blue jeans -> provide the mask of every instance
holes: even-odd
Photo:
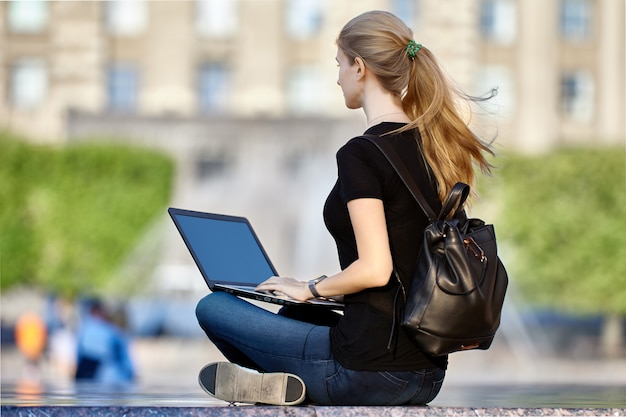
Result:
[[[295,374],[302,378],[306,385],[308,398],[315,403],[323,405],[423,405],[433,400],[441,388],[445,374],[444,370],[436,368],[410,371],[379,372],[373,371],[357,371],[344,368],[334,359],[331,349],[328,325],[320,325],[324,320],[332,325],[334,313],[315,309],[318,318],[305,321],[292,318],[299,315],[298,307],[284,308],[279,315],[263,309],[228,293],[214,292],[203,298],[197,305],[196,314],[200,325],[210,339],[230,362],[265,372],[285,372]]]

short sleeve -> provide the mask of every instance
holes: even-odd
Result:
[[[342,147],[337,153],[338,174],[340,186],[340,197],[344,203],[360,198],[372,198],[383,199],[383,182],[381,176],[374,167],[374,162],[371,156],[371,150],[368,151],[366,144],[362,141],[351,140]]]

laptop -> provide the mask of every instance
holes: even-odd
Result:
[[[224,291],[243,297],[265,302],[283,305],[316,305],[333,309],[343,309],[343,303],[327,298],[317,298],[305,301],[298,301],[287,296],[255,290],[256,286],[272,276],[279,275],[261,244],[250,223],[245,217],[208,213],[173,208],[169,208],[168,212],[208,286],[211,291]]]

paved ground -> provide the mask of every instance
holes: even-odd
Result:
[[[626,416],[626,359],[609,361],[589,360],[544,359],[538,360],[514,353],[505,346],[496,344],[491,350],[484,352],[465,352],[452,355],[447,380],[438,398],[427,408],[403,407],[396,408],[372,407],[286,407],[228,407],[224,403],[208,397],[196,384],[196,373],[205,363],[221,359],[220,355],[208,341],[201,339],[135,340],[133,351],[140,377],[139,383],[129,387],[76,386],[50,363],[44,364],[38,379],[24,367],[24,362],[15,350],[3,348],[1,360],[2,396],[2,416],[111,415],[141,416],[146,415],[203,415],[207,416],[236,415],[344,416],[361,415],[409,416],[488,415],[591,415]]]

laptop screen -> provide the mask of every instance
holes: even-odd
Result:
[[[170,208],[169,212],[201,272],[210,287],[214,284],[241,285],[255,285],[277,274],[247,219],[240,217],[210,214]]]

